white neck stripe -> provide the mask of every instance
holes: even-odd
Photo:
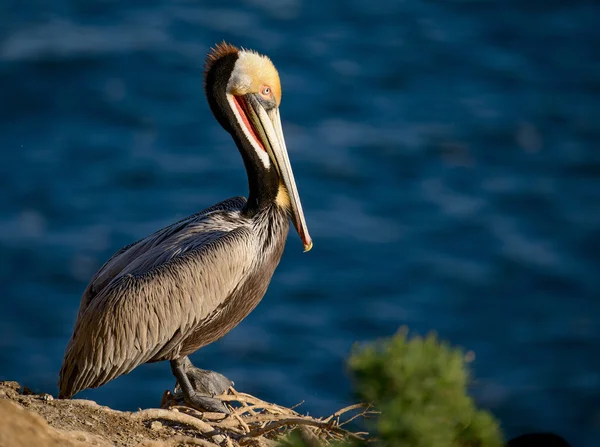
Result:
[[[250,143],[252,147],[257,154],[261,160],[265,168],[269,169],[271,165],[270,159],[268,153],[256,143],[255,138],[245,124],[243,118],[241,117],[237,107],[235,103],[235,100],[231,94],[227,93],[226,95],[229,104],[243,132],[245,137]]]

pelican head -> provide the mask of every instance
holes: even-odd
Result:
[[[248,174],[250,190],[248,205],[251,209],[260,207],[262,203],[274,201],[289,212],[293,223],[307,251],[312,248],[312,241],[308,231],[299,196],[289,159],[283,134],[279,110],[281,99],[281,87],[278,72],[269,58],[250,50],[244,50],[222,42],[208,53],[204,76],[205,91],[211,110],[221,125],[232,135],[242,154]]]

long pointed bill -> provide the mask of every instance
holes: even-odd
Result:
[[[250,94],[245,96],[248,106],[248,117],[259,137],[275,167],[289,195],[292,214],[292,221],[303,243],[305,252],[311,250],[313,243],[308,231],[293,173],[289,159],[283,134],[280,116],[278,108],[275,108],[267,112],[256,97]]]

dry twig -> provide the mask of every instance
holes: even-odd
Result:
[[[212,446],[216,443],[223,446],[239,447],[244,446],[272,447],[277,445],[276,440],[291,429],[298,427],[302,430],[305,438],[311,440],[310,445],[321,445],[325,446],[334,441],[350,438],[357,439],[365,439],[366,433],[353,433],[342,426],[358,417],[368,417],[372,412],[370,406],[365,404],[355,404],[342,409],[323,419],[302,415],[295,411],[299,404],[290,409],[261,400],[248,394],[238,392],[231,387],[226,394],[215,397],[228,403],[232,411],[228,416],[215,413],[204,413],[184,405],[181,393],[165,392],[161,407],[179,410],[177,412],[164,410],[147,410],[138,413],[138,419],[164,419],[188,425],[198,430],[198,440],[203,439],[207,444],[198,441],[198,445]],[[358,409],[363,410],[349,417],[344,416]],[[347,418],[341,422],[342,417]]]

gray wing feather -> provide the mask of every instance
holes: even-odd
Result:
[[[229,296],[251,270],[258,245],[253,232],[238,219],[227,219],[227,213],[210,213],[225,209],[240,209],[241,201],[235,198],[183,220],[121,250],[102,267],[84,294],[72,337],[68,345],[60,375],[60,395],[68,398],[82,389],[99,386],[151,359],[166,346],[175,335],[188,335]]]
[[[115,253],[98,271],[91,280],[84,292],[81,299],[77,320],[97,294],[105,287],[134,260],[158,245],[166,239],[182,230],[191,222],[207,216],[216,211],[227,210],[241,210],[245,205],[247,200],[243,197],[234,197],[218,203],[193,215],[187,217],[144,238],[124,247]]]

